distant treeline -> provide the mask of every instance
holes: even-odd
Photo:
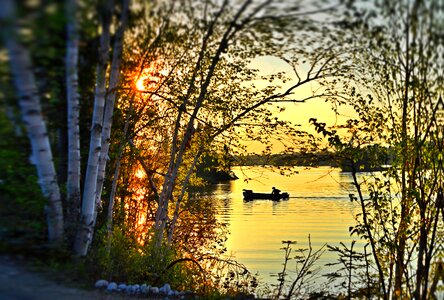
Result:
[[[351,171],[353,167],[358,171],[374,171],[386,168],[386,166],[391,165],[395,158],[395,154],[388,148],[373,145],[355,152],[353,159],[345,155],[331,152],[307,153],[272,154],[271,155],[251,154],[243,156],[239,156],[234,159],[232,165],[257,166],[271,165],[274,166],[310,166],[314,167],[319,166],[328,166],[341,168],[344,171]]]
[[[333,153],[292,153],[290,154],[275,154],[267,155],[255,154],[251,154],[243,156],[237,156],[233,161],[233,165],[254,166],[272,165],[273,166],[328,166],[339,167],[339,164],[335,161]]]
[[[232,180],[237,178],[231,170],[231,166],[272,166],[281,167],[300,166],[311,167],[326,166],[338,168],[345,172],[350,172],[354,169],[358,172],[378,171],[383,169],[392,164],[396,157],[394,151],[388,148],[377,145],[373,145],[358,150],[346,151],[340,153],[328,152],[311,152],[289,153],[271,154],[267,155],[261,154],[251,154],[240,156],[231,156],[227,153],[209,152],[204,154],[200,162],[197,166],[196,176],[209,183],[217,183]]]

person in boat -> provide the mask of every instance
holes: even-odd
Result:
[[[275,188],[276,187],[272,187],[272,195],[275,196],[279,196],[281,191],[280,190]]]

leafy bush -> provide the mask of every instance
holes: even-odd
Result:
[[[35,240],[45,240],[46,230],[44,211],[44,207],[46,202],[40,191],[37,181],[36,170],[29,162],[30,148],[25,136],[16,136],[11,122],[7,119],[4,107],[0,107],[0,213],[0,248],[28,248],[33,245]]]

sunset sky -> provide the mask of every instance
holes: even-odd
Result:
[[[308,123],[310,118],[315,118],[330,125],[341,124],[346,120],[354,116],[353,108],[344,106],[340,108],[341,115],[337,115],[333,112],[331,104],[322,99],[311,99],[304,103],[286,103],[282,105],[286,107],[286,111],[279,113],[279,118],[286,120],[289,120],[294,124],[300,125],[299,129],[315,134],[314,127]],[[276,57],[267,56],[255,59],[251,66],[259,69],[262,74],[266,75],[284,71],[294,76],[291,67],[284,61]],[[295,90],[294,97],[296,99],[302,99],[312,95],[312,90],[316,89],[316,83],[301,86]],[[258,143],[251,143],[249,146],[249,151],[256,152],[260,152],[264,147]],[[283,148],[276,145],[274,151],[278,152],[282,150]],[[289,81],[286,85],[287,88],[293,84],[295,84]]]

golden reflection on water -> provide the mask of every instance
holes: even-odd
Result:
[[[298,241],[294,248],[306,248],[308,244],[308,238],[310,234],[312,246],[315,250],[321,247],[326,243],[338,246],[341,241],[349,246],[352,240],[358,237],[349,237],[349,227],[354,225],[354,214],[359,211],[358,204],[350,202],[348,194],[354,192],[351,175],[332,168],[315,168],[309,169],[299,168],[299,174],[288,177],[269,171],[263,172],[263,168],[256,167],[251,169],[241,171],[240,167],[233,170],[240,179],[226,184],[219,184],[214,193],[219,213],[218,219],[229,223],[230,235],[227,242],[228,251],[232,251],[238,261],[246,265],[248,269],[254,273],[259,272],[262,279],[270,283],[276,282],[276,278],[268,275],[279,273],[283,261],[282,241],[287,240]],[[242,189],[251,189],[258,192],[270,192],[273,186],[290,194],[290,199],[277,202],[266,200],[243,202]],[[326,251],[317,265],[322,266],[336,260],[336,255]],[[261,177],[247,183],[242,180],[242,171],[250,177],[263,173]]]

